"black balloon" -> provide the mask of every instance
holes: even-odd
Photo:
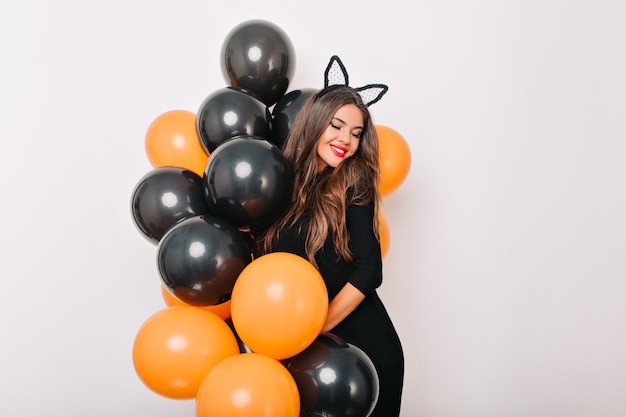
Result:
[[[191,171],[182,168],[168,167],[160,167],[152,170],[142,177],[133,190],[131,201],[131,211],[136,225],[142,234],[153,243],[157,244],[169,228],[181,220],[198,215],[211,212],[204,196],[202,177]]]
[[[207,164],[203,178],[203,188],[209,207],[214,214],[228,220],[238,228],[251,228],[267,226],[281,214],[290,199],[292,182],[292,172],[282,152],[268,140],[253,136],[243,136],[229,139],[213,152]]]
[[[226,220],[210,214],[185,219],[175,225],[162,237],[157,249],[157,262],[160,275],[166,289],[180,300],[190,305],[201,306],[216,305],[229,300],[236,280],[241,272],[251,261],[251,248],[245,235]]]
[[[208,153],[213,152],[217,147],[230,138],[242,135],[253,135],[269,139],[271,113],[265,104],[249,90],[237,87],[226,87],[217,90],[205,98],[201,105],[197,114],[197,129],[203,146]]]
[[[279,99],[272,110],[272,118],[271,122],[272,128],[272,132],[270,140],[277,146],[281,148],[296,118],[304,103],[316,90],[311,88],[291,91]]]
[[[226,82],[230,85],[243,87],[256,93],[267,106],[271,106],[286,92],[295,71],[295,53],[291,41],[283,30],[274,24],[263,20],[250,20],[240,24],[230,31],[223,43],[221,53],[221,63],[222,73]]]
[[[332,334],[322,334],[310,345],[296,356],[282,361],[295,380],[300,395],[301,405],[300,417],[315,417],[319,416],[336,417],[361,416],[366,417],[371,414],[378,398],[379,388],[379,380],[374,366],[370,358],[359,348]]]

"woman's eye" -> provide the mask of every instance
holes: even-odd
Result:
[[[353,133],[352,136],[358,139],[360,139],[362,137],[362,133]]]
[[[340,127],[331,122],[330,124],[331,126],[332,127],[336,129],[340,129]]]

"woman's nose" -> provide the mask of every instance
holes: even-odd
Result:
[[[342,143],[349,143],[350,139],[350,132],[342,129],[339,134],[339,138]]]

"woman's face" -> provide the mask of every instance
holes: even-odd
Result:
[[[346,104],[338,109],[335,113],[326,129],[322,134],[317,143],[317,171],[319,172],[327,166],[335,168],[344,160],[352,156],[357,151],[363,129],[363,117],[361,112],[357,106],[353,104]]]

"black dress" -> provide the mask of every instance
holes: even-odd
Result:
[[[339,260],[330,237],[315,258],[329,293],[329,301],[333,299],[348,281],[367,296],[356,309],[330,332],[363,350],[373,362],[379,376],[379,395],[377,403],[370,417],[399,417],[403,384],[404,364],[402,345],[391,320],[375,289],[382,284],[382,264],[380,244],[372,228],[374,213],[373,203],[363,206],[352,205],[348,208],[346,219],[353,259],[351,263]],[[293,253],[306,259],[305,248],[306,228],[310,220],[307,213],[292,227],[281,231],[279,238],[272,250]],[[303,230],[298,233],[301,225]]]

